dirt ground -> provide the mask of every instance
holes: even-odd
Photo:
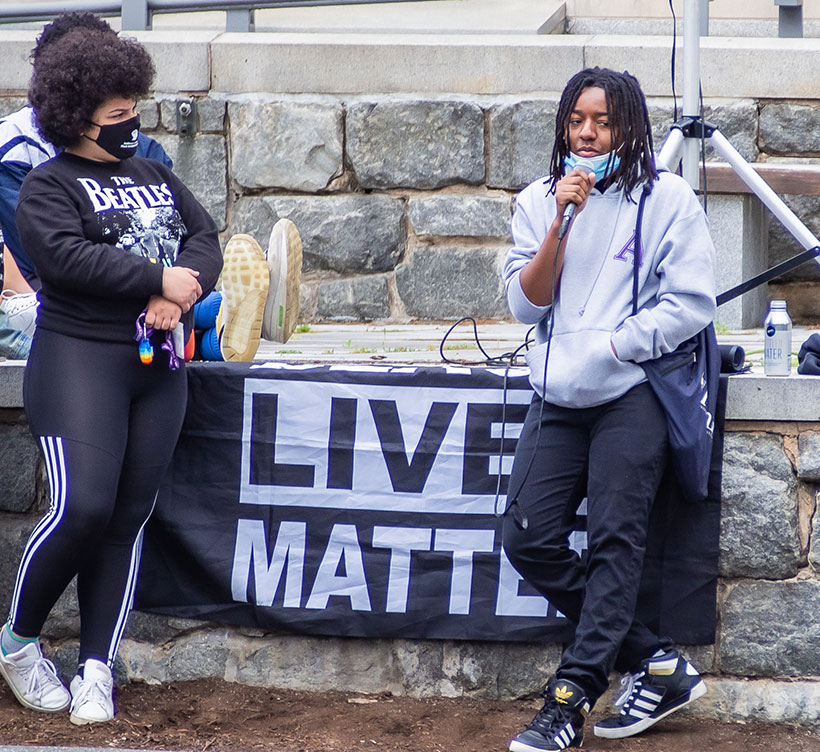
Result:
[[[204,751],[333,752],[489,752],[506,750],[509,738],[526,724],[540,705],[537,701],[494,702],[462,698],[417,700],[407,698],[336,693],[309,693],[248,687],[214,680],[203,680],[158,686],[136,683],[117,689],[118,714],[112,723],[76,728],[69,723],[67,712],[54,715],[35,713],[19,706],[6,686],[0,687],[0,744],[56,745]],[[617,741],[596,739],[590,729],[584,744],[585,750],[652,752],[810,752],[820,751],[820,736],[799,728],[755,724],[727,724],[685,717],[670,718],[636,738]]]

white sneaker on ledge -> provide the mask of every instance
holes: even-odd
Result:
[[[269,292],[269,274],[264,252],[253,237],[243,234],[231,236],[225,248],[222,275],[222,303],[217,318],[216,327],[218,334],[220,348],[224,361],[252,362],[258,348],[262,329],[265,302]]]
[[[53,663],[43,657],[39,641],[28,643],[19,650],[4,656],[0,650],[0,673],[4,677],[15,696],[22,705],[33,710],[48,712],[58,712],[68,707],[71,697],[68,691],[58,677]]]
[[[287,342],[294,330],[299,313],[299,296],[303,253],[301,237],[296,226],[291,220],[284,218],[277,221],[272,230],[266,254],[270,283],[263,316],[261,337],[267,340],[282,343]]]
[[[7,316],[7,325],[11,328],[20,330],[32,337],[36,326],[38,302],[35,292],[27,293],[17,293],[10,290],[3,290],[0,296],[0,308]]]
[[[76,675],[70,685],[71,693],[70,722],[76,725],[110,721],[114,716],[113,691],[113,679],[111,671],[107,665],[95,659],[88,659],[85,663],[82,676]]]

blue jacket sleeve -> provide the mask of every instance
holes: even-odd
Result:
[[[15,219],[15,215],[20,189],[25,178],[31,170],[31,165],[18,162],[1,162],[0,167],[0,224],[3,233],[4,243],[13,256],[16,263],[21,272],[30,283],[36,282],[37,278],[33,262],[22,247]],[[39,286],[39,282],[35,287],[36,290]]]
[[[139,133],[136,156],[152,159],[164,165],[170,169],[173,169],[173,162],[159,143],[145,134]]]

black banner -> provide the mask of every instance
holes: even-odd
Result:
[[[308,634],[485,640],[568,640],[572,625],[518,576],[501,549],[501,514],[517,437],[532,395],[525,369],[473,369],[461,367],[291,366],[282,364],[208,365],[189,367],[189,404],[181,438],[145,538],[136,608],[175,615]],[[711,642],[708,608],[714,613],[713,575],[702,573],[708,580],[692,613],[704,613],[699,641]],[[571,543],[580,552],[586,544],[583,502]]]

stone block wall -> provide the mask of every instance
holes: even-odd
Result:
[[[820,728],[820,571],[820,516],[815,514],[820,477],[820,422],[727,422],[724,463],[717,634],[714,646],[683,647],[707,676],[710,692],[691,712],[724,719],[786,721]],[[504,699],[534,694],[558,664],[561,645],[329,638],[279,634],[136,612],[132,617],[120,652],[117,680],[174,681],[213,676],[249,684],[304,689],[333,689],[421,696],[475,696]],[[0,613],[8,608],[20,553],[31,530],[48,505],[48,493],[37,453],[20,409],[0,409],[0,462],[21,472],[0,474]],[[78,649],[78,608],[73,585],[63,596],[46,624],[45,635],[64,675],[72,672]]]
[[[196,97],[197,133],[189,138],[178,135],[176,106],[182,95],[157,93],[140,105],[144,129],[160,142],[175,162],[175,169],[214,217],[226,242],[231,233],[252,233],[264,246],[274,222],[284,216],[296,222],[304,241],[302,320],[448,320],[467,315],[483,318],[509,318],[499,273],[510,242],[509,223],[517,190],[546,172],[553,138],[558,95],[452,96],[376,95],[358,96],[244,94],[232,96],[213,93]],[[820,117],[814,104],[744,100],[708,100],[704,111],[748,161],[790,157],[807,161],[820,151],[810,124]],[[792,312],[795,319],[814,319],[820,311],[810,292],[820,277],[818,265],[809,262],[781,280],[776,292],[789,298],[789,290],[800,290],[800,304]],[[774,264],[800,250],[775,220],[768,227],[769,260]],[[786,196],[786,201],[815,233],[820,233],[820,196]],[[672,120],[671,99],[651,98],[650,109],[658,149]],[[25,100],[20,96],[0,98],[0,116],[21,106]],[[728,323],[737,327],[739,317],[725,309]],[[723,269],[739,269],[734,259],[725,258]]]
[[[277,219],[287,217],[298,225],[303,241],[302,318],[306,320],[444,319],[470,315],[488,319],[508,316],[499,270],[509,243],[512,189],[487,183],[486,107],[465,99],[419,99],[391,96],[346,101],[327,97],[242,95],[227,100],[231,160],[227,167],[232,203],[226,235],[244,231],[264,240]]]

